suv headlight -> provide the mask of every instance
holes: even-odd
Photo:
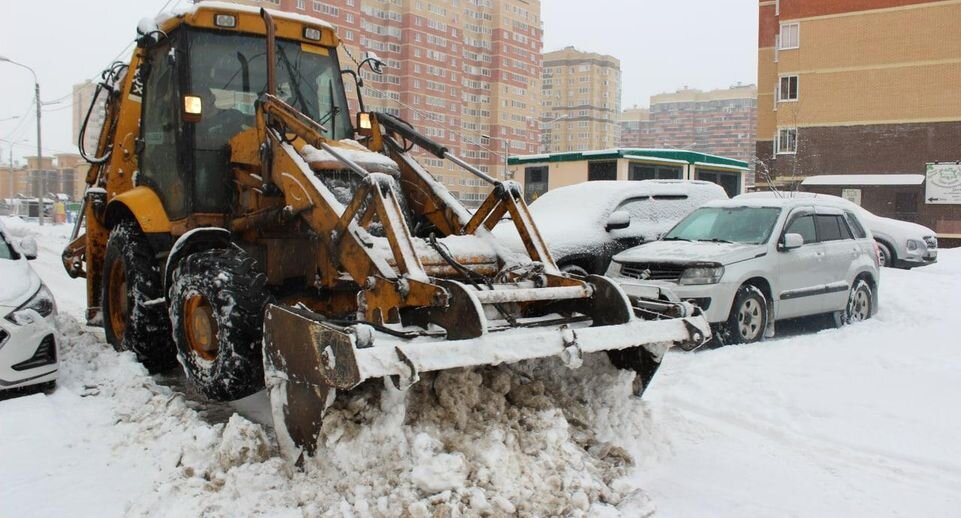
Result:
[[[45,285],[41,285],[37,293],[26,302],[16,309],[5,316],[6,320],[14,324],[23,325],[25,319],[29,319],[30,315],[26,311],[31,309],[42,317],[46,317],[52,314],[56,310],[56,306],[53,295]]]
[[[926,248],[925,243],[919,240],[909,239],[906,243],[906,247],[908,251],[913,251],[921,249]]]
[[[680,277],[679,283],[683,285],[692,285],[715,284],[719,282],[724,272],[724,266],[716,265],[718,266],[702,266],[687,268]]]

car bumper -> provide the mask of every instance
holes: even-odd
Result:
[[[56,323],[56,312],[45,318],[35,314],[35,318],[20,325],[12,323],[0,316],[0,391],[49,382],[56,379],[59,367],[59,334]]]
[[[660,298],[664,300],[673,300],[672,296],[682,301],[689,301],[700,307],[706,320],[710,323],[718,323],[726,321],[730,314],[730,310],[738,285],[723,282],[709,285],[682,285],[677,283],[662,281],[640,281],[628,278],[613,278],[630,297]]]
[[[937,262],[938,250],[926,249],[928,250],[915,250],[917,251],[906,250],[897,260],[895,266],[898,267],[918,267],[933,264]]]

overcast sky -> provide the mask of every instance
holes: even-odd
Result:
[[[686,87],[706,89],[729,87],[737,82],[752,83],[756,81],[757,0],[594,0],[587,2],[568,0],[542,0],[545,52],[572,45],[582,50],[610,54],[621,60],[623,94],[622,105],[626,108],[635,104],[646,106],[651,95]],[[42,101],[61,101],[43,108],[43,152],[47,154],[77,151],[72,135],[71,87],[85,79],[93,79],[134,39],[136,24],[142,17],[155,15],[168,0],[7,0],[0,8],[0,55],[33,67],[40,80]],[[14,158],[36,154],[36,126],[32,107],[33,79],[27,70],[0,62],[0,139],[15,141]],[[0,140],[0,161],[7,163],[9,144]],[[129,50],[120,57],[127,61]],[[3,120],[19,116],[20,120]]]

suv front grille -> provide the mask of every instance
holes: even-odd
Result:
[[[936,237],[932,236],[925,236],[923,239],[929,249],[935,249],[938,247],[938,243]]]
[[[667,263],[628,263],[621,266],[621,273],[623,276],[645,280],[673,281],[677,282],[687,266]]]

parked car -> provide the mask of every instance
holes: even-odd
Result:
[[[774,321],[824,313],[833,313],[839,324],[868,319],[877,311],[877,291],[880,267],[874,241],[859,213],[816,198],[739,198],[710,202],[684,218],[659,241],[642,245],[614,256],[607,275],[621,284],[629,295],[651,295],[651,289],[666,289],[682,300],[692,301],[702,309],[723,343],[754,342],[774,335]]]
[[[580,275],[604,273],[614,254],[645,242],[655,240],[691,211],[708,201],[728,198],[723,188],[713,183],[702,181],[665,180],[646,180],[642,181],[592,181],[558,188],[545,193],[530,205],[531,214],[555,261],[562,270]],[[493,231],[516,251],[523,251],[523,245],[512,222],[503,220]]]
[[[935,232],[930,228],[914,223],[876,215],[852,202],[836,196],[815,193],[789,191],[791,192],[758,192],[740,195],[736,198],[765,198],[778,197],[817,198],[826,203],[834,203],[843,209],[857,212],[878,243],[881,265],[905,269],[937,263],[938,251],[938,243]]]
[[[56,318],[57,309],[53,295],[27,261],[36,258],[38,244],[30,237],[15,242],[0,221],[0,315],[0,391],[40,384],[51,386],[55,383],[59,367]]]

